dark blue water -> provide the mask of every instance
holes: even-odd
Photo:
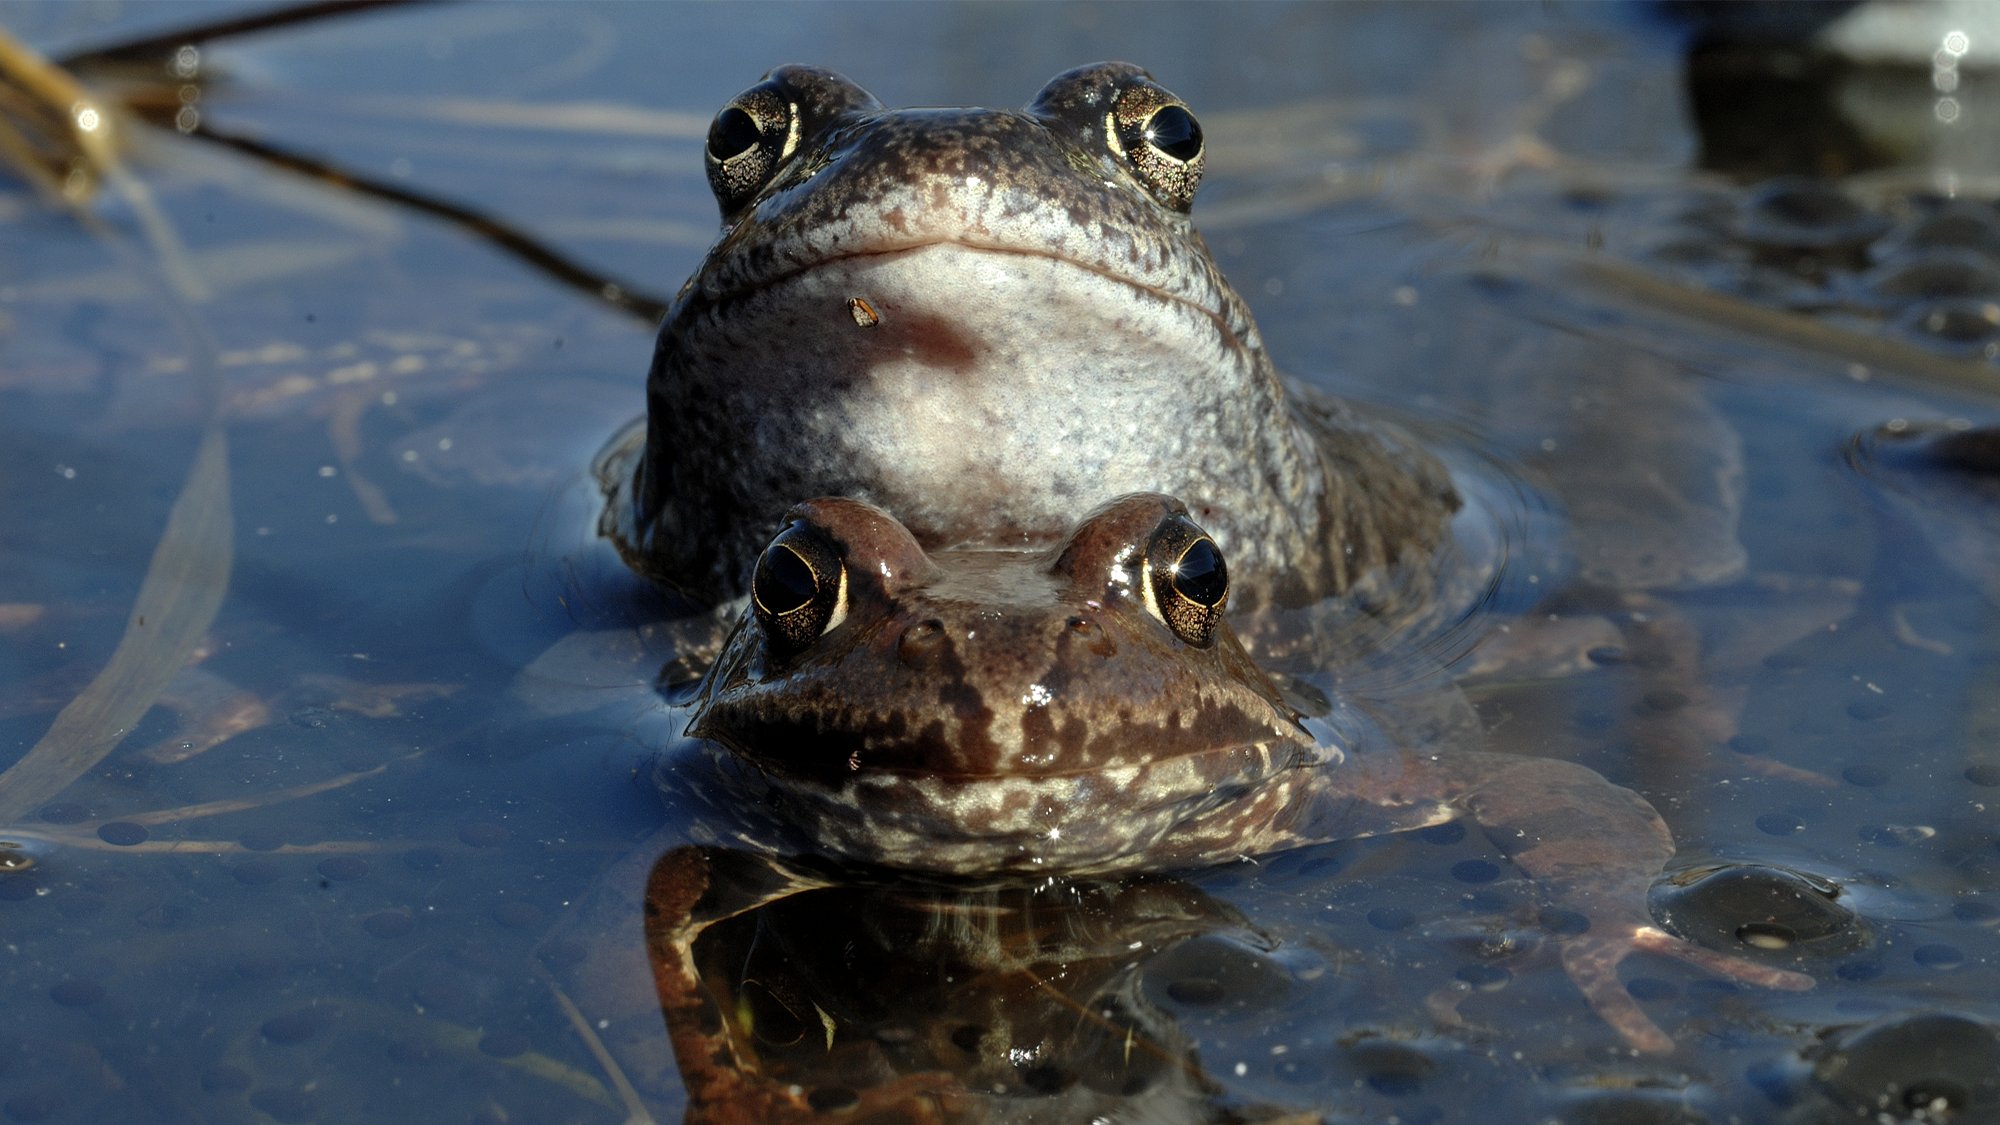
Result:
[[[200,124],[504,220],[593,274],[636,294],[671,296],[715,232],[698,149],[714,109],[779,62],[833,65],[893,104],[1021,104],[1058,70],[1106,56],[1138,60],[1201,113],[1212,161],[1195,217],[1288,371],[1458,431],[1574,515],[1582,542],[1613,551],[1644,543],[1693,573],[1740,546],[1747,578],[1576,594],[1563,613],[1672,621],[1699,707],[1648,694],[1652,670],[1608,663],[1560,677],[1502,667],[1465,684],[1496,749],[1576,759],[1650,799],[1681,841],[1654,913],[1694,939],[1814,975],[1813,992],[1760,993],[1642,954],[1622,974],[1679,1052],[1635,1059],[1543,953],[1563,934],[1533,920],[1531,889],[1480,834],[1446,829],[1317,847],[1189,875],[1159,902],[1076,897],[1077,932],[1153,925],[1143,966],[1092,950],[1165,1054],[1139,1118],[1322,1115],[1326,1120],[1819,1121],[1856,1112],[1995,1120],[1993,1020],[2000,1019],[2000,636],[1992,464],[1929,456],[1927,441],[1994,422],[1982,293],[1882,294],[1878,261],[1952,189],[1983,206],[1998,193],[1942,129],[1920,68],[1912,96],[1849,95],[1903,143],[1900,157],[1846,187],[1881,239],[1807,252],[1753,222],[1768,198],[1697,163],[1703,151],[1681,85],[1687,32],[1642,9],[1435,6],[421,6],[219,41],[202,54]],[[649,684],[674,650],[667,600],[638,586],[591,537],[590,455],[641,403],[651,327],[434,213],[341,189],[212,142],[153,129],[126,152],[210,294],[188,306],[217,346],[234,520],[232,582],[178,695],[267,719],[190,756],[191,729],[166,705],[8,831],[34,863],[0,879],[0,1110],[14,1120],[623,1122],[633,1113],[577,1027],[589,1025],[656,1120],[677,1119],[685,1098],[653,994],[638,903],[654,858],[688,839],[687,818],[651,785],[654,756],[679,730]],[[112,655],[204,431],[203,384],[176,309],[132,262],[160,261],[128,199],[100,194],[95,232],[14,179],[0,179],[0,763],[24,756]],[[214,17],[230,5],[11,4],[0,25],[52,57]],[[879,996],[903,985],[853,983],[798,949],[768,964],[716,938],[717,971]],[[1109,1062],[1025,1062],[1001,1119],[1063,1120],[1069,1102],[1033,1100]],[[1689,513],[1734,487],[1741,512],[1719,539]],[[789,1051],[821,1034],[795,996]],[[910,1034],[953,1035],[934,996]],[[1016,1012],[1022,1027],[1074,1019],[1062,1005]],[[1645,514],[1648,487],[1679,515]]]

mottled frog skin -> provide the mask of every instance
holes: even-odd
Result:
[[[725,231],[676,298],[657,340],[645,424],[605,451],[598,474],[611,495],[603,526],[634,568],[709,603],[742,595],[755,557],[789,506],[819,494],[857,497],[894,512],[926,549],[1051,544],[1106,498],[1143,490],[1184,499],[1235,563],[1239,607],[1310,604],[1431,559],[1459,502],[1447,472],[1405,434],[1276,374],[1246,305],[1226,282],[1187,215],[1205,156],[1199,126],[1179,100],[1130,64],[1098,64],[1055,77],[1025,109],[885,109],[863,89],[823,68],[784,66],[729,103],[712,129],[706,156]]]

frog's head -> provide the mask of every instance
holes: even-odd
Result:
[[[1184,102],[1131,63],[1099,63],[1057,75],[1021,110],[968,107],[886,109],[866,90],[833,71],[801,64],[780,67],[724,105],[711,125],[703,157],[725,232],[682,295],[682,305],[708,306],[847,259],[954,244],[965,250],[1039,255],[1218,306],[1217,278],[1188,276],[1208,254],[1187,220],[1207,156],[1202,128]],[[963,267],[957,262],[929,266],[940,275],[957,275]]]
[[[1267,782],[1311,755],[1323,755],[1266,674],[1247,656],[1224,617],[1229,575],[1220,550],[1176,499],[1133,493],[1102,505],[1047,550],[977,549],[927,553],[893,516],[860,500],[824,498],[795,507],[756,565],[750,607],[702,687],[689,732],[713,744],[733,775],[780,816],[837,855],[930,870],[1099,869],[1127,863],[1221,806],[1243,815],[1269,796]]]

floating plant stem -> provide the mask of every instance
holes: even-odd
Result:
[[[57,197],[84,229],[154,287],[163,307],[188,346],[208,418],[200,444],[146,572],[124,634],[106,667],[61,711],[47,733],[0,778],[0,824],[13,822],[55,796],[120,744],[199,647],[226,594],[233,558],[233,526],[227,444],[215,344],[194,305],[208,296],[173,229],[142,184],[125,170],[117,154],[116,133],[128,123],[109,107],[100,105],[75,79],[0,32],[0,65],[12,90],[32,92],[50,114],[70,121],[70,139],[95,181],[112,184],[137,216],[154,256],[148,259],[86,207],[87,198],[65,188]]]

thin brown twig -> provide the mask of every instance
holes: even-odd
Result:
[[[193,136],[242,152],[265,162],[360,194],[383,200],[445,220],[472,233],[555,280],[653,325],[666,316],[669,302],[630,287],[577,262],[503,220],[458,203],[347,170],[322,159],[294,152],[255,138],[217,130],[203,123],[192,131]]]
[[[356,13],[376,8],[409,4],[418,0],[317,0],[313,2],[281,6],[251,14],[189,26],[70,54],[56,61],[66,69],[83,69],[95,66],[166,61],[182,46],[198,45],[214,40]]]

